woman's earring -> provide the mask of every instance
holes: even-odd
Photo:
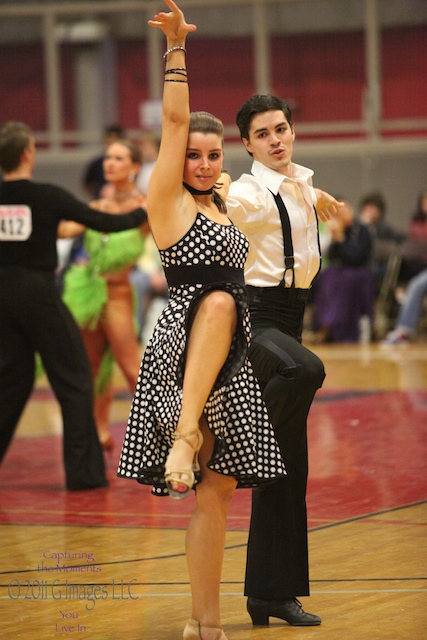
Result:
[[[129,182],[132,183],[135,181],[135,173],[133,172],[129,174],[128,179]]]

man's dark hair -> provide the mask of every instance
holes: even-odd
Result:
[[[29,126],[21,122],[15,121],[6,121],[0,128],[0,168],[6,173],[13,171],[19,166],[23,152],[29,145],[33,134]]]
[[[268,111],[283,111],[284,114],[289,125],[292,127],[293,123],[291,111],[287,103],[281,98],[268,94],[261,95],[259,94],[251,97],[242,105],[237,114],[236,119],[236,123],[239,129],[241,139],[242,138],[249,139],[249,130],[252,119],[256,114]]]

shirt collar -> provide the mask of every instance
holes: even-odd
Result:
[[[253,162],[251,171],[253,175],[261,180],[270,191],[276,195],[278,194],[281,184],[286,180],[291,180],[295,182],[309,182],[314,174],[312,170],[295,163],[291,163],[292,175],[290,178],[264,165],[255,159]]]

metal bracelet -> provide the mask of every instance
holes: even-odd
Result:
[[[186,53],[186,49],[182,46],[175,46],[168,49],[167,49],[163,55],[163,60],[166,60],[167,56],[172,52],[177,50],[181,50],[185,52],[183,53]]]

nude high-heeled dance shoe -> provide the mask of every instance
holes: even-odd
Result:
[[[175,440],[183,439],[193,450],[194,454],[192,463],[189,467],[173,469],[171,466],[165,468],[165,479],[167,488],[171,497],[175,499],[182,499],[188,495],[195,482],[195,472],[200,470],[198,459],[199,452],[203,443],[203,436],[199,429],[194,431],[183,433],[176,431],[175,436]],[[189,439],[197,435],[197,441],[196,445]],[[178,485],[178,487],[174,486],[172,485]]]
[[[193,619],[189,619],[183,633],[183,640],[203,640],[202,633],[202,629],[215,629],[218,633],[213,640],[226,640],[226,637],[224,633],[222,628],[219,628],[206,625],[202,625],[201,623]]]

